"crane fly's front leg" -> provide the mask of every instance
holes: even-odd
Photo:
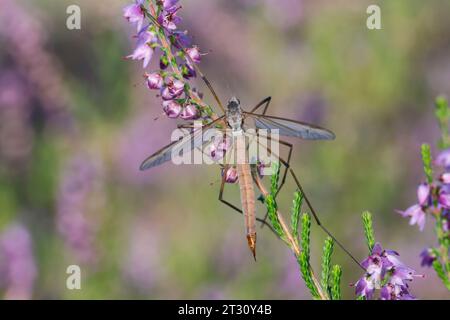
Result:
[[[267,97],[259,103],[252,109],[251,109],[250,113],[255,113],[260,107],[264,105],[263,113],[261,114],[265,115],[269,106],[271,101],[271,97]]]

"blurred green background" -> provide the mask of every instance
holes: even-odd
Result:
[[[0,237],[6,252],[0,261],[0,296],[5,298],[64,299],[158,299],[171,298],[288,299],[309,298],[291,251],[265,228],[258,232],[258,260],[255,264],[247,248],[242,218],[218,201],[220,170],[214,166],[175,166],[170,164],[145,172],[137,171],[142,159],[169,142],[176,122],[163,117],[159,99],[143,85],[141,62],[123,60],[134,48],[133,27],[121,16],[126,0],[46,0],[30,1],[0,0]],[[374,216],[376,238],[386,247],[399,251],[403,261],[427,277],[413,281],[412,292],[421,299],[450,297],[431,269],[420,268],[419,252],[426,246],[435,244],[431,222],[422,234],[394,211],[414,204],[416,185],[423,180],[419,147],[425,141],[435,146],[439,133],[433,115],[433,98],[439,94],[450,95],[450,2],[438,0],[353,1],[297,0],[181,0],[183,24],[203,51],[210,52],[200,64],[224,100],[236,94],[247,109],[269,95],[273,97],[270,114],[316,123],[334,131],[338,138],[332,142],[296,142],[292,162],[324,224],[361,260],[367,255],[360,218],[361,211],[370,210]],[[361,276],[360,270],[337,247],[333,262],[343,265],[343,297],[354,299],[351,285]],[[78,264],[82,271],[82,290],[66,290],[66,266]],[[382,9],[382,30],[367,30],[367,6],[376,2]],[[81,6],[81,30],[66,29],[66,8],[73,3]],[[315,226],[312,235],[312,266],[318,270],[324,234]],[[288,212],[295,187],[290,181],[279,200],[282,211]],[[239,203],[238,186],[228,184],[227,199]],[[202,84],[197,81],[210,103],[214,102]],[[257,214],[265,215],[261,205]],[[148,70],[156,68],[157,59]]]

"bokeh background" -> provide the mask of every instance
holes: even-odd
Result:
[[[2,256],[0,263],[0,297],[7,298],[60,299],[110,299],[221,298],[288,299],[309,298],[292,253],[265,228],[258,232],[258,263],[254,262],[247,248],[242,218],[218,201],[220,170],[213,166],[174,166],[170,164],[143,173],[138,171],[140,161],[167,143],[176,122],[163,118],[159,99],[143,85],[141,62],[123,60],[134,48],[133,30],[121,15],[126,0],[0,0],[0,236]],[[335,142],[296,142],[292,162],[325,225],[361,260],[367,255],[360,218],[361,211],[370,210],[374,216],[376,238],[385,246],[399,251],[403,261],[427,276],[414,282],[411,289],[420,299],[450,298],[432,270],[420,267],[419,253],[425,246],[435,244],[431,222],[422,233],[394,212],[415,202],[415,185],[423,180],[419,148],[422,142],[431,142],[434,151],[439,134],[433,115],[433,100],[437,94],[450,94],[450,2],[438,0],[355,1],[295,0],[183,0],[182,24],[207,55],[200,64],[224,100],[235,94],[248,109],[267,96],[273,96],[270,114],[311,122],[333,129],[337,136]],[[360,277],[360,270],[336,247],[334,262],[343,265],[343,297],[354,299],[352,284]],[[66,290],[66,266],[78,264],[82,271],[82,290]],[[66,29],[66,8],[73,3],[82,7],[82,30]],[[366,29],[367,5],[377,3],[382,9],[382,30]],[[313,267],[318,270],[324,234],[315,227],[312,231]],[[280,207],[287,212],[295,189],[290,181],[280,197]],[[228,185],[227,197],[238,204],[238,186]],[[258,215],[264,215],[264,208],[259,206]]]

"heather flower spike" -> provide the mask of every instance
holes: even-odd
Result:
[[[360,264],[367,272],[355,283],[355,292],[358,297],[369,300],[374,298],[376,290],[380,290],[380,298],[384,300],[405,300],[414,299],[409,290],[409,283],[416,277],[424,277],[419,275],[412,269],[403,264],[398,258],[399,254],[396,251],[383,249],[379,242],[374,244],[369,256]],[[372,222],[370,213],[366,212],[362,215],[365,228],[367,242],[371,242],[373,238]],[[369,248],[372,246],[368,243]]]

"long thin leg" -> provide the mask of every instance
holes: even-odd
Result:
[[[291,157],[293,149],[293,145],[292,144],[282,140],[278,140],[278,142],[288,147],[289,148],[287,160],[285,162],[283,159],[283,165],[284,163],[285,168],[281,182],[278,187],[275,195],[275,199],[276,197],[279,193],[284,185],[286,181],[288,170],[290,166]],[[267,221],[268,216],[268,212],[266,212],[265,217],[264,215],[263,221]],[[273,153],[269,147],[268,150],[271,154]],[[279,156],[280,155],[274,155],[277,157],[281,160],[282,160]],[[261,228],[264,227],[264,224],[261,224]]]
[[[268,108],[271,101],[271,97],[269,96],[256,105],[250,112],[251,113],[255,113],[256,110],[262,106],[265,105],[262,113],[264,116]]]
[[[327,235],[331,237],[346,254],[357,264],[363,269],[365,270],[358,261],[340,242],[328,231],[326,227],[323,226],[317,215],[315,210],[311,204],[299,181],[291,167],[290,169],[289,167],[289,172],[290,172],[296,184],[298,189],[301,193],[317,224]]]
[[[362,268],[365,270],[358,261],[339,241],[324,227],[320,221],[316,212],[312,206],[294,172],[290,166],[290,155],[289,156],[288,161],[285,160],[278,155],[274,155],[277,156],[281,164],[282,164],[286,167],[286,171],[289,171],[293,178],[296,184],[298,189],[302,194],[318,226],[337,243],[340,248],[355,262]],[[291,154],[293,148],[292,145],[286,142],[290,149],[289,154]],[[267,212],[263,221],[266,221],[268,215]],[[277,190],[276,194],[278,194],[281,188],[280,189],[280,185]],[[270,153],[273,153],[271,149],[267,148]],[[283,185],[285,181],[282,182]]]
[[[191,129],[195,128],[194,124],[192,123],[187,123],[183,124],[178,124],[177,127],[179,129]]]
[[[225,175],[223,175],[220,189],[219,194],[219,201],[220,201],[236,211],[241,214],[243,214],[242,210],[233,204],[228,201],[224,199],[223,200],[223,196],[225,185]],[[262,223],[266,225],[274,234],[278,236],[270,224],[269,224],[265,221],[259,218],[256,218],[257,221]],[[225,173],[229,166],[227,164],[224,168],[224,171]]]

